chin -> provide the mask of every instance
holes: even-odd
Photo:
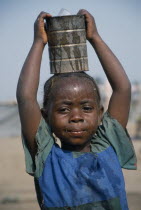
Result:
[[[90,144],[90,141],[89,140],[87,141],[82,142],[82,138],[81,140],[79,139],[74,139],[72,140],[68,140],[62,141],[62,145],[69,147],[78,147],[82,148]]]

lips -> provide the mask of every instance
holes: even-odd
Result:
[[[73,129],[75,130],[66,130],[66,131],[69,135],[78,137],[79,136],[83,136],[86,131],[84,130],[79,130]]]

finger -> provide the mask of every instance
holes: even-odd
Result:
[[[86,10],[82,9],[80,11],[79,9],[78,15],[84,15],[86,19],[88,19],[93,16]]]
[[[77,14],[78,15],[83,15],[87,13],[87,10],[81,9],[80,9]]]
[[[53,17],[52,16],[50,13],[43,12],[43,11],[38,15],[37,20],[39,21],[49,17]]]

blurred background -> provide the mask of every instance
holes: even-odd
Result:
[[[41,11],[46,11],[56,17],[62,8],[67,9],[72,15],[77,13],[80,9],[87,9],[95,18],[98,30],[103,39],[117,56],[125,69],[132,84],[132,97],[131,108],[128,126],[128,130],[135,148],[138,160],[138,171],[130,171],[124,170],[125,180],[129,205],[130,210],[140,210],[141,202],[141,115],[141,67],[140,56],[141,42],[139,38],[141,35],[141,28],[140,24],[141,18],[141,0],[98,0],[77,1],[57,0],[59,1],[35,0],[26,1],[18,0],[0,0],[0,59],[0,123],[0,183],[0,209],[5,210],[24,210],[39,209],[37,203],[34,189],[33,178],[25,173],[24,155],[21,142],[20,133],[20,125],[16,100],[16,87],[20,71],[33,41],[33,27],[35,19]],[[94,77],[99,85],[105,109],[106,109],[109,99],[111,93],[111,89],[96,55],[92,47],[87,43],[89,70],[88,74]],[[46,46],[43,56],[41,68],[40,86],[38,93],[38,101],[42,105],[43,86],[45,81],[51,76],[50,72],[48,54],[48,46]]]

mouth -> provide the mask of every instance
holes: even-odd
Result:
[[[84,135],[86,131],[84,130],[66,130],[66,131],[69,135],[79,137]]]

